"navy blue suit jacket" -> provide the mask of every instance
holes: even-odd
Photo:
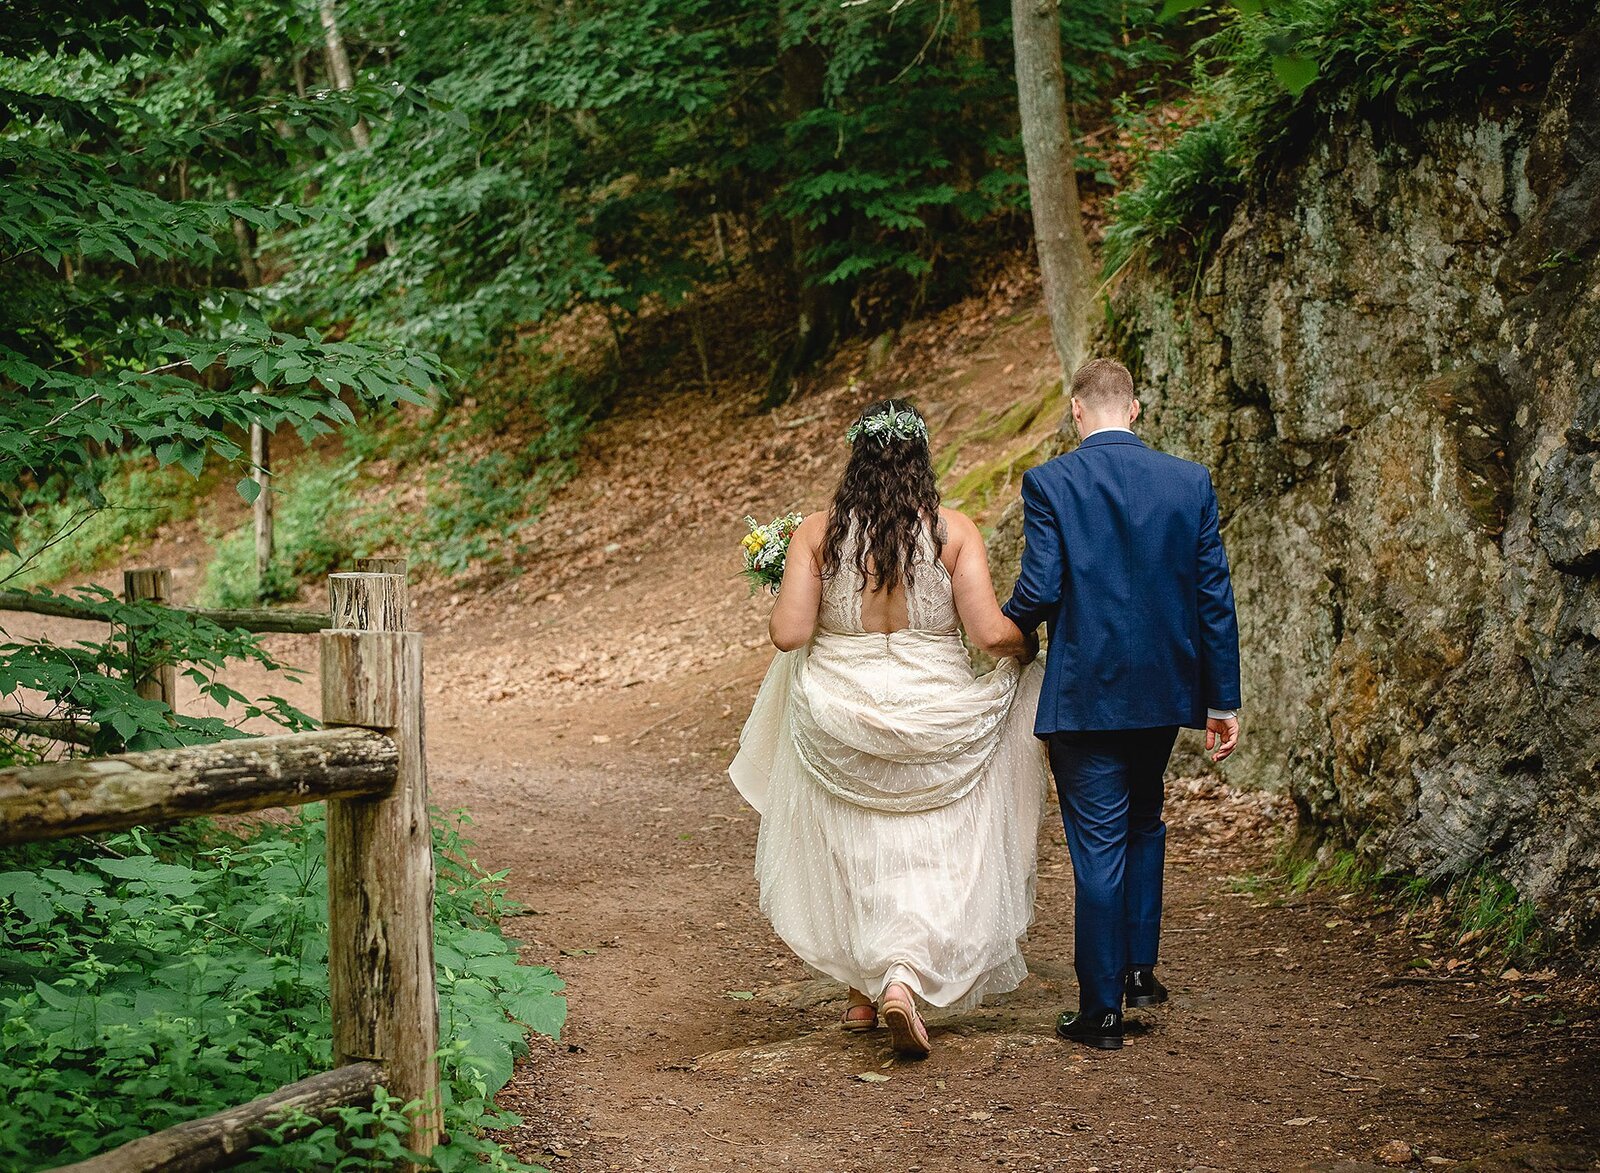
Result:
[[[1238,631],[1226,553],[1219,535],[1217,496],[1204,466],[1152,450],[1130,432],[1100,431],[1085,439],[1078,448],[1029,471],[1022,480],[1025,545],[1018,582],[1003,611],[1026,632],[1046,622],[1049,632],[1048,659],[1035,731],[1040,738],[1059,731],[1134,729],[1177,725],[1204,728],[1208,708],[1235,709],[1240,705]]]

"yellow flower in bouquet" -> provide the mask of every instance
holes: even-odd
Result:
[[[794,532],[804,518],[797,512],[784,515],[765,525],[760,524],[750,517],[744,518],[750,531],[741,541],[744,561],[743,575],[750,584],[752,595],[763,587],[776,594],[782,579],[788,546]]]

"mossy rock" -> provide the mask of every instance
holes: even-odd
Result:
[[[995,502],[1002,492],[1017,485],[1025,472],[1049,457],[1052,437],[1047,437],[1037,443],[1006,453],[995,459],[981,464],[964,474],[945,496],[946,504],[970,513],[984,509]]]
[[[1033,396],[1019,400],[1002,410],[984,412],[977,422],[940,451],[935,460],[935,472],[941,479],[950,473],[967,445],[1009,439],[1024,433],[1052,406],[1059,402],[1061,393],[1060,379],[1045,385]]]

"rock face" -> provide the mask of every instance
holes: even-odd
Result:
[[[1578,39],[1541,94],[1398,130],[1342,115],[1263,198],[1244,205],[1193,289],[1151,272],[1131,274],[1115,293],[1110,348],[1133,368],[1147,412],[1144,436],[1159,447],[1211,466],[1221,499],[1242,625],[1248,746],[1229,773],[1294,795],[1303,827],[1386,868],[1441,877],[1489,864],[1539,906],[1551,928],[1592,943],[1600,936],[1600,247],[1600,25]],[[1015,518],[1002,522],[997,545],[1015,541]]]

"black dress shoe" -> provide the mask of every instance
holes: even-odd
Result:
[[[1107,1009],[1088,1012],[1063,1012],[1058,1018],[1056,1032],[1059,1037],[1101,1050],[1117,1050],[1123,1047],[1124,1030],[1121,1012]]]
[[[1164,1003],[1168,1000],[1168,991],[1156,978],[1152,967],[1134,967],[1127,975],[1125,987],[1125,1004],[1131,1008],[1148,1008]]]

